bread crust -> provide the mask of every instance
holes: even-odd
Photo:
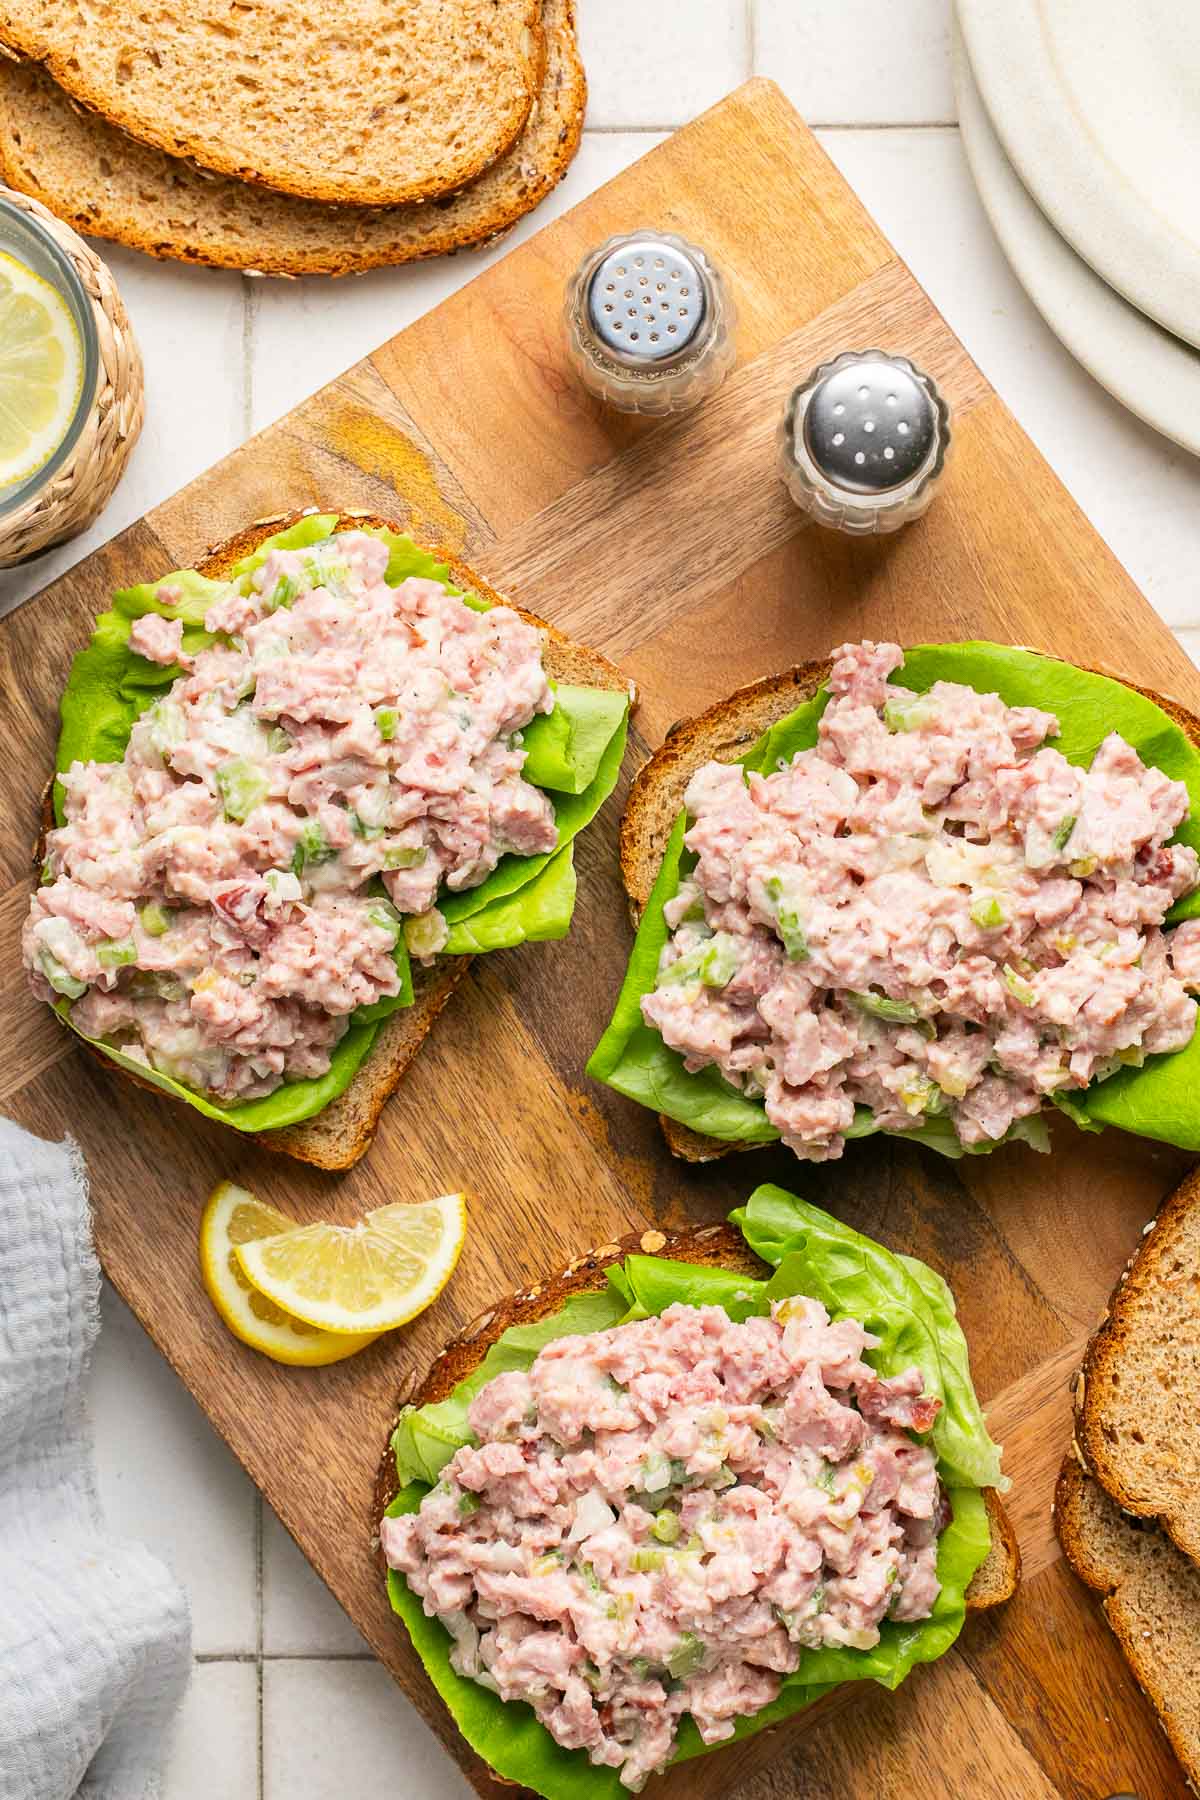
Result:
[[[586,81],[576,42],[574,0],[543,0],[542,14],[547,54],[537,97],[523,131],[507,153],[457,193],[434,204],[393,207],[334,207],[246,185],[139,142],[74,101],[38,64],[0,61],[0,175],[7,184],[38,199],[77,230],[121,242],[148,255],[284,278],[316,274],[338,276],[486,246],[505,234],[560,182],[579,147],[586,104]]]
[[[620,834],[621,873],[635,930],[657,878],[667,841],[683,803],[683,796],[692,774],[708,760],[735,761],[769,728],[815,694],[831,673],[830,658],[805,663],[747,685],[697,715],[673,725],[660,749],[640,769],[632,782]],[[683,1162],[704,1163],[759,1147],[751,1144],[733,1144],[701,1134],[660,1114],[660,1126],[671,1153]],[[1114,680],[1158,705],[1199,746],[1200,717],[1178,701],[1163,696],[1101,666],[1088,670]]]
[[[494,87],[490,129],[479,134],[472,145],[448,145],[440,156],[441,171],[402,179],[394,174],[390,184],[358,180],[311,159],[306,169],[287,161],[280,140],[287,136],[279,130],[251,133],[191,128],[181,113],[173,112],[167,94],[155,92],[160,105],[138,104],[139,87],[97,78],[97,61],[79,53],[79,44],[53,42],[42,32],[35,17],[36,0],[9,0],[0,6],[0,47],[13,56],[42,64],[60,87],[96,116],[110,122],[133,138],[178,158],[187,156],[203,167],[246,183],[316,202],[350,206],[427,203],[462,187],[508,153],[524,129],[543,75],[546,47],[539,0],[510,0],[510,7],[521,6],[515,34],[522,41],[501,70],[510,78]],[[140,18],[141,29],[125,46],[125,64],[142,63],[142,78],[157,92],[159,80],[145,76],[145,62],[163,69],[150,19]],[[180,82],[188,71],[174,55],[168,70]],[[217,64],[201,52],[199,71],[210,77]],[[342,123],[343,133],[354,128],[352,117]],[[301,31],[301,18],[290,22]]]
[[[1075,1388],[1075,1435],[1079,1454],[1090,1473],[1124,1513],[1159,1523],[1183,1552],[1200,1564],[1200,1522],[1195,1497],[1200,1485],[1200,1426],[1190,1446],[1168,1427],[1169,1448],[1147,1441],[1132,1441],[1118,1429],[1114,1396],[1120,1395],[1124,1410],[1129,1352],[1146,1352],[1154,1334],[1154,1308],[1168,1292],[1191,1306],[1191,1319],[1182,1332],[1177,1321],[1174,1335],[1182,1337],[1193,1359],[1200,1339],[1200,1265],[1195,1252],[1195,1207],[1200,1195],[1200,1169],[1193,1169],[1162,1203],[1112,1292],[1105,1318],[1089,1342]],[[1166,1390],[1146,1380],[1145,1407],[1151,1413]]]
[[[1102,1610],[1139,1686],[1145,1693],[1194,1791],[1200,1791],[1200,1728],[1188,1716],[1196,1711],[1195,1669],[1200,1657],[1200,1572],[1156,1525],[1123,1512],[1072,1452],[1063,1462],[1056,1487],[1054,1509],[1056,1530],[1068,1564],[1086,1585],[1102,1596]],[[1181,1641],[1187,1656],[1178,1654]]]
[[[383,1109],[473,958],[444,956],[413,970],[414,1005],[394,1012],[382,1022],[371,1049],[348,1088],[313,1117],[288,1127],[252,1134],[262,1147],[326,1170],[339,1171],[352,1167],[369,1149]],[[535,615],[514,606],[520,616],[545,634],[544,667],[557,680],[625,692],[635,700],[634,686],[604,655],[574,641]],[[254,522],[207,553],[196,565],[199,573],[219,580],[268,538],[316,512],[335,509],[309,508]],[[452,582],[495,604],[512,605],[459,556],[443,546],[424,543],[420,546],[447,564]],[[367,511],[340,511],[334,529],[384,528],[403,533],[405,528]],[[106,1069],[173,1101],[175,1097],[117,1064],[87,1043],[81,1047]],[[53,822],[51,782],[43,803],[42,830],[34,853],[34,866],[39,869],[45,856],[45,835]]]
[[[397,1397],[397,1411],[408,1405],[419,1407],[446,1399],[457,1385],[473,1373],[499,1338],[513,1325],[531,1325],[558,1312],[572,1295],[603,1290],[609,1267],[630,1255],[643,1254],[728,1270],[756,1278],[768,1278],[773,1271],[754,1254],[734,1226],[723,1224],[677,1230],[644,1229],[596,1248],[573,1260],[556,1274],[500,1299],[478,1316],[445,1346],[427,1372]],[[992,1532],[992,1548],[966,1592],[968,1611],[988,1610],[1010,1598],[1020,1578],[1020,1556],[1016,1535],[994,1489],[982,1490]],[[380,1519],[400,1489],[390,1445],[385,1447],[377,1476],[373,1519]],[[386,1566],[381,1551],[378,1558],[381,1568]]]

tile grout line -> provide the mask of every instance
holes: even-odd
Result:
[[[198,1665],[222,1665],[263,1666],[267,1663],[331,1662],[346,1663],[373,1663],[378,1660],[370,1651],[356,1652],[332,1651],[259,1653],[255,1651],[197,1653],[193,1660]]]
[[[253,435],[254,395],[254,369],[259,303],[259,296],[255,278],[242,274],[241,279],[243,306],[242,339],[242,384],[243,392],[242,421],[243,441]]]
[[[257,1800],[264,1800],[265,1789],[264,1711],[264,1503],[261,1493],[255,1492],[255,1582],[256,1642],[255,1653],[257,1732],[256,1756],[257,1760]]]
[[[865,132],[936,131],[958,131],[958,119],[873,121],[805,119],[805,124],[813,131]],[[691,121],[607,124],[590,124],[585,126],[584,135],[588,137],[652,135],[670,134],[682,129]]]

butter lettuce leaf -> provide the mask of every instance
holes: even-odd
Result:
[[[981,641],[911,647],[893,679],[918,692],[926,692],[938,681],[957,682],[1000,695],[1008,704],[1033,706],[1055,713],[1062,730],[1051,742],[1071,763],[1087,767],[1106,736],[1117,731],[1151,764],[1187,786],[1192,808],[1173,839],[1200,851],[1200,750],[1159,705],[1119,682],[1032,651]],[[777,1139],[760,1099],[750,1099],[726,1083],[713,1067],[692,1075],[657,1031],[643,1023],[639,1003],[654,987],[660,953],[668,933],[662,911],[693,864],[683,842],[687,819],[681,812],[669,837],[655,885],[641,920],[614,1013],[587,1066],[587,1072],[623,1094],[699,1132],[730,1143],[759,1144]],[[1062,1111],[1086,1130],[1109,1125],[1200,1153],[1200,1031],[1182,1052],[1148,1057],[1141,1068],[1127,1067],[1058,1103]],[[818,742],[818,725],[830,697],[824,687],[764,733],[740,760],[747,771],[768,774]],[[914,1131],[888,1133],[951,1157],[989,1153],[997,1144],[964,1146],[946,1120],[933,1118]],[[1049,1143],[1044,1116],[1019,1121],[1001,1142],[1023,1140],[1043,1150]],[[1200,915],[1200,887],[1178,901],[1168,916],[1168,925]],[[861,1107],[847,1137],[868,1136],[878,1130],[870,1111]]]
[[[392,1440],[401,1490],[387,1511],[394,1516],[414,1512],[458,1447],[474,1441],[466,1418],[470,1402],[488,1380],[510,1369],[528,1370],[540,1350],[560,1336],[609,1328],[627,1318],[655,1315],[674,1303],[722,1305],[735,1319],[767,1311],[772,1300],[798,1293],[821,1299],[835,1317],[855,1316],[884,1341],[867,1358],[882,1375],[896,1374],[919,1361],[928,1387],[947,1402],[931,1437],[953,1514],[938,1542],[940,1593],[930,1619],[904,1624],[887,1621],[873,1650],[834,1648],[802,1652],[799,1669],[784,1679],[778,1699],[757,1714],[737,1721],[733,1737],[743,1738],[792,1716],[831,1688],[853,1680],[872,1680],[893,1690],[918,1663],[932,1661],[949,1649],[963,1626],[966,1588],[990,1549],[990,1529],[979,1485],[999,1475],[998,1453],[988,1437],[970,1380],[966,1348],[948,1289],[934,1271],[913,1259],[897,1257],[805,1202],[777,1188],[759,1188],[732,1217],[755,1252],[778,1267],[769,1280],[637,1254],[610,1270],[607,1289],[570,1298],[552,1317],[505,1331],[478,1368],[443,1401],[403,1413]],[[525,1703],[507,1703],[450,1667],[451,1638],[438,1620],[429,1618],[401,1575],[389,1570],[388,1594],[427,1672],[466,1739],[496,1773],[550,1800],[622,1800],[627,1793],[614,1771],[591,1767],[584,1752],[560,1748]],[[689,1718],[683,1720],[673,1761],[681,1762],[709,1752]]]
[[[79,1037],[126,1071],[191,1105],[205,1117],[246,1132],[259,1132],[296,1124],[317,1114],[349,1085],[373,1045],[379,1025],[375,1022],[353,1022],[331,1053],[330,1067],[321,1077],[285,1083],[268,1096],[235,1105],[223,1106],[102,1040],[92,1039],[72,1024],[69,1002],[60,1000],[54,1010]]]
[[[574,905],[575,877],[569,846],[612,792],[618,777],[627,734],[628,696],[607,691],[565,687],[553,713],[544,716],[549,746],[544,753],[555,781],[545,783],[558,826],[557,848],[543,857],[507,856],[479,888],[445,897],[453,953],[468,954],[566,934]],[[149,613],[184,622],[183,647],[191,656],[217,641],[204,627],[205,613],[226,585],[191,570],[177,570],[156,581],[116,591],[109,611],[98,617],[90,643],[74,658],[62,699],[56,770],[60,774],[75,761],[116,762],[122,758],[135,720],[184,673],[178,665],[164,667],[135,654],[128,645],[133,622]],[[408,958],[401,941],[395,955],[401,978],[400,993],[359,1009],[333,1055],[330,1070],[320,1079],[288,1083],[263,1100],[223,1107],[101,1042],[98,1049],[210,1117],[245,1131],[272,1130],[314,1115],[346,1089],[372,1046],[380,1022],[413,999]],[[390,549],[385,579],[393,586],[413,576],[436,581],[479,611],[489,603],[454,586],[447,563],[399,533],[375,530]],[[307,549],[329,537],[339,522],[336,514],[310,514],[267,539],[232,568],[231,577],[246,583],[272,549]],[[61,782],[55,781],[54,801],[57,824],[63,823]],[[70,1025],[68,1008],[59,1012]]]
[[[577,887],[571,842],[553,855],[535,877],[509,896],[496,898],[490,905],[453,923],[442,954],[478,954],[497,949],[514,947],[524,942],[561,939],[568,934],[573,913]]]

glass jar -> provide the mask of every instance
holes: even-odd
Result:
[[[74,264],[51,229],[28,206],[0,191],[0,255],[8,256],[52,288],[64,304],[76,332],[82,366],[76,400],[63,434],[38,464],[25,475],[0,487],[0,551],[4,543],[6,524],[17,512],[23,512],[54,484],[75,451],[96,402],[100,373],[99,341],[92,301]]]

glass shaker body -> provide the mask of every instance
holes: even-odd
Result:
[[[703,250],[670,233],[643,230],[610,238],[586,256],[567,286],[565,318],[571,364],[583,385],[608,405],[625,412],[662,416],[689,411],[718,389],[734,363],[736,314],[727,281]]]
[[[890,533],[920,517],[932,502],[950,443],[950,412],[933,382],[906,358],[881,351],[847,352],[819,366],[789,395],[777,435],[778,470],[795,504],[821,524],[856,536]]]

